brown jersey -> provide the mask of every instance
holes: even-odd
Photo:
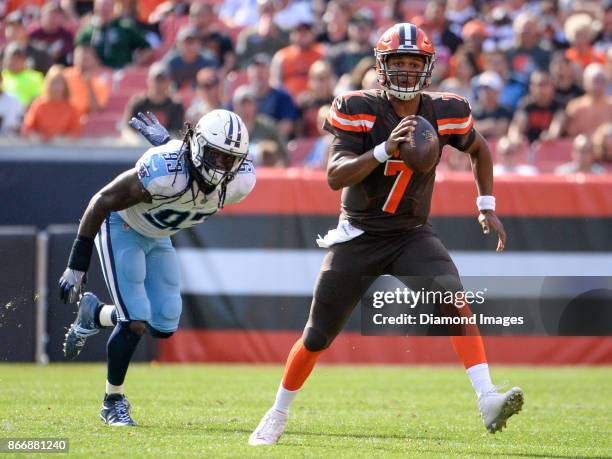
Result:
[[[341,218],[348,218],[355,227],[371,233],[397,233],[425,223],[429,214],[435,176],[435,167],[427,173],[412,172],[399,158],[392,158],[379,166],[361,182],[343,189]],[[332,155],[339,151],[347,151],[360,155],[367,152],[388,139],[391,132],[402,120],[395,112],[384,90],[365,90],[345,93],[334,100],[325,123],[324,128],[335,136],[332,146]],[[470,107],[467,100],[454,94],[446,93],[422,92],[417,114],[427,119],[437,131],[439,138],[438,164],[443,146],[447,144],[464,151],[470,146],[475,137]]]

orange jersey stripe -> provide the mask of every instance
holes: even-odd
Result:
[[[337,117],[345,119],[351,121],[359,120],[360,121],[368,121],[373,123],[376,119],[375,115],[364,114],[348,115],[343,113],[339,111],[334,107],[331,108],[333,109],[331,109]]]
[[[438,121],[438,125],[440,126],[448,124],[462,124],[468,122],[471,118],[471,114],[470,116],[463,118],[451,118],[439,119]]]
[[[438,134],[441,135],[462,134],[468,133],[472,127],[471,123],[468,127],[461,129],[442,129],[438,131]]]
[[[371,128],[368,128],[364,126],[358,126],[348,125],[342,124],[338,122],[331,117],[327,117],[328,121],[329,122],[335,127],[342,130],[356,132],[367,132],[371,131]]]

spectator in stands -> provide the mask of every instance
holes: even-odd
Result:
[[[257,113],[256,95],[252,88],[246,84],[237,88],[233,97],[233,109],[238,116],[244,121],[249,133],[249,154],[253,159],[255,164],[267,167],[286,167],[288,160],[288,155],[285,146],[286,140],[280,136],[273,120],[266,116]]]
[[[559,138],[564,121],[563,107],[554,97],[554,88],[549,74],[542,71],[537,71],[532,74],[530,81],[529,93],[520,103],[509,130],[509,134],[513,141],[521,142],[526,140],[530,144],[539,140],[549,140]]]
[[[236,50],[238,58],[238,64],[240,68],[246,68],[249,64],[254,56],[261,53],[272,55],[289,44],[289,34],[278,27],[274,21],[274,17],[276,10],[274,0],[259,0],[257,3],[258,10],[260,15],[257,24],[243,29],[238,36]]]
[[[603,167],[595,162],[595,156],[592,142],[587,135],[580,134],[574,140],[572,148],[572,161],[564,164],[555,169],[555,174],[562,175],[577,173],[600,174],[604,173],[605,171]]]
[[[58,3],[51,2],[46,4],[42,7],[40,21],[39,25],[29,32],[29,39],[32,46],[49,54],[54,63],[66,65],[72,64],[73,41],[74,40],[73,33],[68,30],[65,26],[66,22],[66,17],[61,7]]]
[[[277,0],[278,11],[275,15],[275,21],[282,30],[292,30],[305,21],[312,21],[313,15],[313,0]]]
[[[505,135],[513,115],[512,109],[499,103],[499,95],[503,85],[501,78],[498,74],[492,71],[485,71],[476,78],[476,86],[478,98],[474,106],[472,113],[475,120],[475,126],[482,135],[487,138],[497,138]]]
[[[74,66],[70,67],[64,69],[63,74],[68,84],[70,91],[70,100],[73,106],[75,106],[81,115],[96,113],[104,109],[107,104],[111,89],[111,84],[110,77],[101,73],[98,59],[95,51],[90,45],[78,45],[74,51]]]
[[[283,87],[295,98],[307,89],[308,81],[308,70],[313,63],[323,57],[323,48],[321,44],[315,43],[315,34],[313,28],[312,17],[301,21],[291,33],[290,37],[292,44],[278,51],[274,56],[271,65],[272,86],[279,87]]]
[[[366,73],[362,78],[361,87],[366,90],[373,89],[382,89],[378,81],[378,75],[376,70],[371,68]]]
[[[585,68],[583,76],[585,94],[569,102],[566,109],[566,116],[565,132],[568,136],[573,137],[579,134],[591,135],[598,126],[608,121],[612,120],[612,97],[605,94],[606,90],[606,76],[604,67],[600,64],[596,63],[592,63]]]
[[[129,64],[144,65],[149,61],[152,55],[152,51],[142,32],[137,26],[133,19],[117,17],[113,10],[114,0],[94,0],[94,16],[90,24],[83,27],[78,31],[75,40],[75,45],[87,44],[94,48],[102,65],[116,69],[122,68]]]
[[[477,12],[474,7],[473,0],[448,0],[447,2],[446,17],[450,24],[451,30],[458,35],[460,35],[462,29],[465,23],[466,23],[477,16]]]
[[[258,0],[224,0],[218,14],[226,25],[232,28],[239,28],[254,25],[257,21],[258,17],[257,10],[257,6]]]
[[[454,56],[456,64],[455,73],[454,77],[447,78],[440,83],[439,90],[442,92],[450,92],[472,100],[473,96],[473,91],[471,83],[472,79],[477,73],[477,69],[474,63],[469,57],[467,53],[460,49]]]
[[[526,94],[528,86],[514,79],[510,72],[508,62],[504,52],[498,50],[485,53],[485,71],[492,71],[496,73],[501,77],[503,84],[499,97],[499,103],[507,106],[514,110],[522,97]]]
[[[496,145],[497,158],[498,162],[494,165],[493,172],[496,176],[508,174],[527,176],[538,175],[538,169],[532,165],[519,163],[520,154],[523,147],[521,143],[511,139],[507,136],[503,136],[498,141]]]
[[[4,136],[17,133],[20,130],[24,109],[17,97],[2,90],[2,73],[0,70],[0,135]]]
[[[612,46],[611,46],[606,55],[606,64],[605,64],[607,80],[606,95],[607,96],[612,96]]]
[[[362,84],[364,77],[368,71],[374,69],[375,63],[375,59],[373,56],[369,56],[361,59],[361,60],[350,73],[342,75],[338,80],[333,92],[336,96],[344,92],[362,89]]]
[[[569,101],[584,94],[584,90],[576,83],[577,70],[580,71],[565,55],[563,52],[558,52],[553,57],[550,64],[550,70],[551,78],[555,88],[555,97],[563,106],[567,106]]]
[[[70,102],[69,88],[63,74],[63,66],[56,65],[50,68],[45,78],[42,95],[34,100],[25,115],[22,130],[22,135],[37,137],[44,141],[48,141],[56,137],[70,137],[74,138],[79,136],[81,127],[79,111]]]
[[[300,113],[300,118],[299,126],[297,130],[298,136],[309,137],[319,136],[320,131],[318,124],[318,116],[319,108],[323,105],[328,105],[332,103],[334,98],[333,92],[335,81],[331,66],[327,62],[320,60],[311,65],[308,75],[308,90],[301,95],[298,99],[297,106]]]
[[[226,107],[227,103],[227,99],[225,95],[225,86],[221,78],[222,73],[217,69],[209,67],[200,70],[196,76],[196,90],[194,95],[186,112],[185,121],[195,124],[204,115],[212,110]]]
[[[514,78],[521,82],[526,83],[535,70],[548,70],[551,55],[550,51],[544,48],[541,43],[540,25],[538,21],[538,17],[528,13],[522,13],[516,19],[513,25],[515,37],[515,44],[507,51],[507,55]]]
[[[184,17],[188,15],[190,7],[190,2],[186,0],[167,0],[159,3],[157,6],[151,13],[148,20],[152,23],[160,23],[165,21],[172,16]]]
[[[473,67],[476,69],[476,73],[481,73],[484,69],[484,64],[483,45],[488,34],[486,24],[480,20],[476,19],[467,22],[463,27],[462,34],[463,44],[460,48],[471,62]],[[454,56],[452,56],[450,64],[451,72],[453,72],[456,66]]]
[[[564,27],[565,35],[571,46],[566,51],[566,55],[569,60],[583,68],[592,63],[605,63],[605,57],[603,53],[598,51],[593,48],[592,43],[597,33],[593,19],[589,14],[583,13],[571,15],[565,22]]]
[[[197,82],[196,87],[196,95],[186,113],[185,117],[187,121],[194,125],[198,122],[200,118],[212,110],[217,109],[224,108],[225,103],[222,85],[217,71],[213,68],[204,68],[198,72],[196,78]]]
[[[604,0],[603,11],[602,27],[601,29],[595,38],[594,43],[594,48],[599,51],[605,54],[607,52],[612,48],[612,0]]]
[[[607,169],[608,172],[612,171],[612,122],[608,122],[599,126],[593,135],[592,141],[597,162]]]
[[[204,50],[208,50],[216,59],[224,73],[230,72],[236,65],[236,56],[232,42],[229,36],[214,26],[217,19],[215,12],[215,5],[206,2],[202,0],[198,0],[191,4],[189,11],[189,25],[198,31],[200,41]]]
[[[334,137],[332,134],[324,130],[323,126],[331,105],[324,105],[319,108],[317,116],[317,124],[319,131],[319,135],[318,137],[304,161],[304,167],[325,170],[327,167],[329,151],[329,147]]]
[[[169,71],[163,62],[158,61],[151,65],[148,74],[146,93],[134,96],[128,103],[125,112],[123,126],[124,126],[123,133],[125,139],[129,141],[140,141],[134,130],[127,124],[130,118],[137,115],[138,112],[145,113],[149,111],[154,113],[162,125],[166,127],[171,134],[178,137],[183,126],[184,111],[181,103],[173,100],[170,96],[170,75]]]
[[[51,56],[46,50],[42,50],[33,46],[29,41],[24,15],[18,10],[7,16],[4,30],[5,40],[7,44],[13,42],[18,43],[25,51],[29,67],[39,72],[44,75],[53,63]]]
[[[27,107],[35,97],[39,96],[43,87],[43,75],[39,72],[35,70],[27,68],[26,64],[27,58],[27,51],[17,42],[12,42],[7,45],[5,49],[3,63],[4,68],[2,72],[3,82],[3,90],[17,97],[21,103],[23,107]]]
[[[413,23],[422,28],[423,28],[432,41],[435,47],[437,52],[443,47],[448,49],[452,55],[463,43],[462,37],[451,30],[451,25],[446,17],[446,5],[444,0],[436,0],[428,2],[422,19],[418,18],[413,18]]]
[[[277,88],[273,88],[270,84],[270,59],[268,55],[264,54],[259,54],[253,57],[252,61],[247,70],[249,84],[253,87],[256,97],[258,113],[267,115],[277,121],[277,126],[281,134],[287,138],[291,137],[294,131],[294,125],[298,117],[298,112],[291,96],[284,90]]]
[[[332,46],[328,50],[326,58],[330,63],[336,76],[339,77],[346,73],[350,73],[357,64],[365,57],[370,57],[372,54],[372,44],[371,40],[374,23],[374,19],[371,11],[364,9],[358,11],[350,20],[348,28],[348,41],[342,42]]]
[[[196,75],[200,69],[208,67],[217,67],[218,63],[212,53],[206,49],[202,48],[198,30],[189,26],[179,30],[177,37],[177,47],[169,52],[163,59],[170,73],[172,81],[176,88],[180,90],[186,87],[195,87],[196,83]]]
[[[332,45],[340,43],[348,40],[348,27],[351,11],[342,1],[332,0],[327,3],[325,12],[322,17],[323,21],[323,32],[317,37],[317,41]]]

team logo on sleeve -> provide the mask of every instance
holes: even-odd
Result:
[[[138,172],[138,177],[142,179],[150,175],[149,174],[147,167],[143,164],[141,164],[139,169]]]

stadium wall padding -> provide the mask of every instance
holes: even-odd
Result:
[[[203,224],[174,236],[182,267],[184,308],[179,332],[172,338],[143,350],[142,358],[157,358],[163,361],[209,361],[282,362],[292,342],[298,337],[308,313],[313,286],[324,251],[316,247],[315,238],[337,224],[340,194],[329,189],[323,172],[297,169],[279,170],[259,169],[256,190],[241,204],[227,207]],[[499,211],[509,235],[505,254],[495,254],[495,237],[483,236],[476,221],[474,179],[467,173],[438,173],[432,206],[432,225],[453,256],[462,275],[612,275],[612,178],[589,176],[500,177],[494,182]],[[34,225],[41,230],[52,224],[76,224],[91,196],[118,173],[134,165],[134,152],[124,158],[115,153],[106,160],[99,154],[95,161],[75,156],[68,162],[44,158],[4,161],[0,170],[0,195],[16,198],[5,200],[0,225]],[[324,359],[328,362],[457,363],[446,337],[366,338],[359,336],[358,316],[354,314],[343,333]],[[511,346],[507,338],[489,337],[489,354],[494,361],[513,363],[612,363],[611,338],[516,338]],[[50,245],[48,351],[53,361],[61,358],[59,345],[75,311],[56,300],[56,283],[66,261],[72,235],[66,234]],[[100,335],[92,338],[98,344],[85,351],[83,359],[104,359],[105,339]],[[89,286],[105,300],[109,299],[100,274],[91,273]],[[1,263],[0,274],[31,276],[30,268]],[[20,335],[5,327],[0,334],[13,345]],[[19,294],[11,284],[0,289],[3,296]]]
[[[0,362],[7,361],[18,361],[22,362],[33,361],[35,357],[36,329],[36,312],[35,308],[36,294],[36,228],[27,226],[17,227],[0,227]]]

